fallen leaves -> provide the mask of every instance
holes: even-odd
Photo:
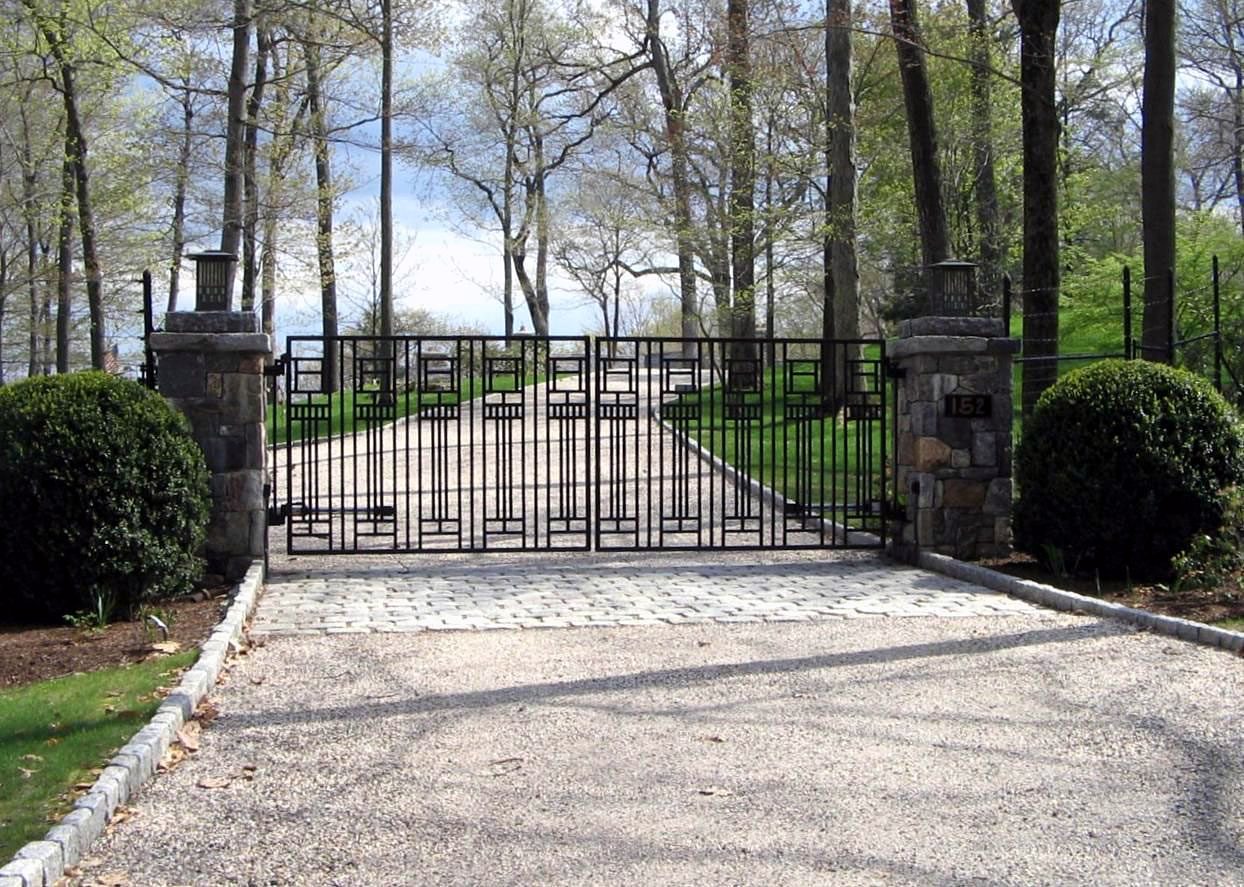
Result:
[[[227,788],[236,781],[253,781],[258,769],[256,765],[250,764],[244,764],[238,772],[219,776],[203,776],[196,783],[197,787],[210,790]]]
[[[520,757],[510,757],[495,760],[488,763],[487,768],[480,774],[484,776],[497,777],[512,773],[522,769],[524,763],[524,759]]]
[[[154,655],[152,658],[171,655],[181,651],[181,643],[174,641],[162,641],[151,644],[151,649]]]

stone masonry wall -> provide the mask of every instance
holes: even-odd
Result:
[[[263,557],[267,521],[263,491],[265,478],[264,363],[269,350],[269,337],[256,332],[257,320],[253,314],[238,312],[178,312],[167,314],[164,332],[151,334],[151,346],[159,356],[159,392],[189,420],[195,438],[203,449],[211,478],[213,506],[205,550],[209,571],[233,580],[240,578],[254,559]]]
[[[898,422],[897,481],[899,491],[907,496],[906,520],[900,547],[909,550],[915,546],[964,559],[1004,556],[1010,551],[1010,517],[1012,498],[1012,362],[1020,342],[1002,336],[1002,321],[983,318],[931,318],[902,322],[899,336],[887,349],[903,375],[898,386]],[[988,399],[991,415],[980,419],[947,415],[946,395],[977,395]]]

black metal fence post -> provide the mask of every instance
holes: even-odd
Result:
[[[1222,375],[1223,354],[1221,324],[1220,283],[1219,259],[1216,254],[1212,258],[1212,282],[1214,337],[1214,381],[1216,390],[1221,394],[1223,390]]]
[[[1132,332],[1132,308],[1130,267],[1125,265],[1122,270],[1123,298],[1124,355],[1126,360],[1132,360],[1135,356],[1134,342]]]
[[[1175,327],[1175,281],[1173,268],[1167,268],[1167,329],[1168,333],[1167,352],[1167,363],[1173,366],[1175,362],[1175,344],[1176,340]]]
[[[1010,336],[1010,326],[1012,307],[1012,280],[1009,273],[1004,273],[1002,281],[1002,317],[1004,324],[1004,336]]]
[[[142,277],[143,305],[144,335],[143,339],[144,349],[144,381],[147,387],[152,390],[157,390],[156,367],[156,357],[150,346],[150,338],[154,329],[153,306],[153,282],[150,270],[144,270]]]

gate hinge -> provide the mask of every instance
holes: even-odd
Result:
[[[289,356],[284,354],[274,360],[272,364],[264,366],[264,372],[265,377],[280,377],[284,375],[286,371]]]
[[[896,379],[902,379],[906,377],[907,373],[907,369],[901,366],[895,358],[886,357],[884,360],[885,374],[887,378]]]

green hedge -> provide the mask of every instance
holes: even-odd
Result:
[[[1221,490],[1244,483],[1244,434],[1239,417],[1206,381],[1188,372],[1149,362],[1111,360],[1073,371],[1044,393],[1026,426],[1015,457],[1019,497],[1014,510],[1015,546],[1047,561],[1060,558],[1067,569],[1082,572],[1098,571],[1104,576],[1161,579],[1170,575],[1171,559],[1187,547],[1195,535],[1215,532],[1223,518]]]
[[[208,477],[201,450],[190,436],[183,419],[156,394],[131,381],[93,372],[33,378],[0,389],[0,563],[5,574],[6,611],[24,621],[59,620],[65,615],[110,604],[120,613],[188,589],[203,569],[199,555],[210,510]]]

